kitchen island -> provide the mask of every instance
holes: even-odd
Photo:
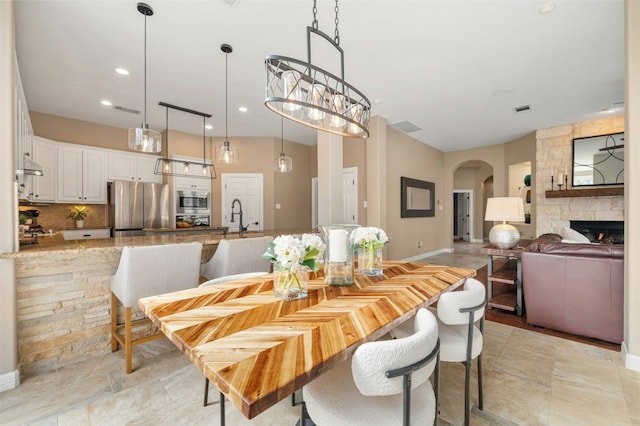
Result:
[[[1,258],[14,258],[15,264],[17,308],[18,360],[21,377],[29,377],[110,352],[110,281],[118,266],[123,246],[157,245],[198,241],[203,244],[202,262],[210,259],[222,237],[221,233],[159,235],[82,240],[64,240],[58,232],[55,236],[40,237],[38,244],[20,247],[20,252],[0,254]],[[279,230],[260,232],[244,232],[247,238],[300,232],[300,230]],[[238,233],[229,233],[226,238],[238,238]],[[143,314],[139,311],[135,313],[139,317]]]

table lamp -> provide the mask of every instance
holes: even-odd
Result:
[[[524,207],[522,198],[518,197],[497,197],[487,199],[485,221],[502,221],[502,223],[494,225],[491,229],[489,235],[490,242],[497,247],[503,249],[510,249],[517,245],[520,239],[520,233],[514,226],[506,223],[506,221],[524,221]]]

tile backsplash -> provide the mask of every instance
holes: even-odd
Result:
[[[71,219],[67,219],[67,215],[72,211],[74,204],[51,204],[44,206],[20,206],[19,211],[34,210],[38,210],[40,213],[37,222],[44,230],[52,229],[55,231],[62,229],[71,229],[75,228],[75,221]],[[87,207],[88,214],[84,224],[85,228],[108,227],[107,218],[107,205],[81,204]]]

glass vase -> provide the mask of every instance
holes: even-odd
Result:
[[[308,291],[309,269],[305,266],[300,266],[294,272],[290,269],[274,265],[273,277],[274,289],[274,295],[281,299],[289,301],[307,297]]]
[[[343,225],[321,225],[323,236],[326,246],[324,264],[324,282],[329,285],[346,286],[354,284],[354,273],[353,250],[350,236],[351,232],[360,226],[356,224],[345,224]]]
[[[383,271],[382,252],[382,248],[375,248],[369,245],[358,245],[358,273],[370,276],[381,276]]]

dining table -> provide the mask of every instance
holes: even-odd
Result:
[[[414,316],[418,309],[434,304],[443,292],[454,290],[463,284],[466,278],[475,276],[476,270],[408,261],[384,261],[382,276],[355,274],[353,284],[347,286],[325,285],[322,272],[312,273],[308,285],[308,297],[287,302],[274,296],[272,274],[209,285],[139,299],[139,307],[161,330],[246,418],[251,419],[290,395],[353,354],[357,347],[363,343],[379,339],[398,325]]]

